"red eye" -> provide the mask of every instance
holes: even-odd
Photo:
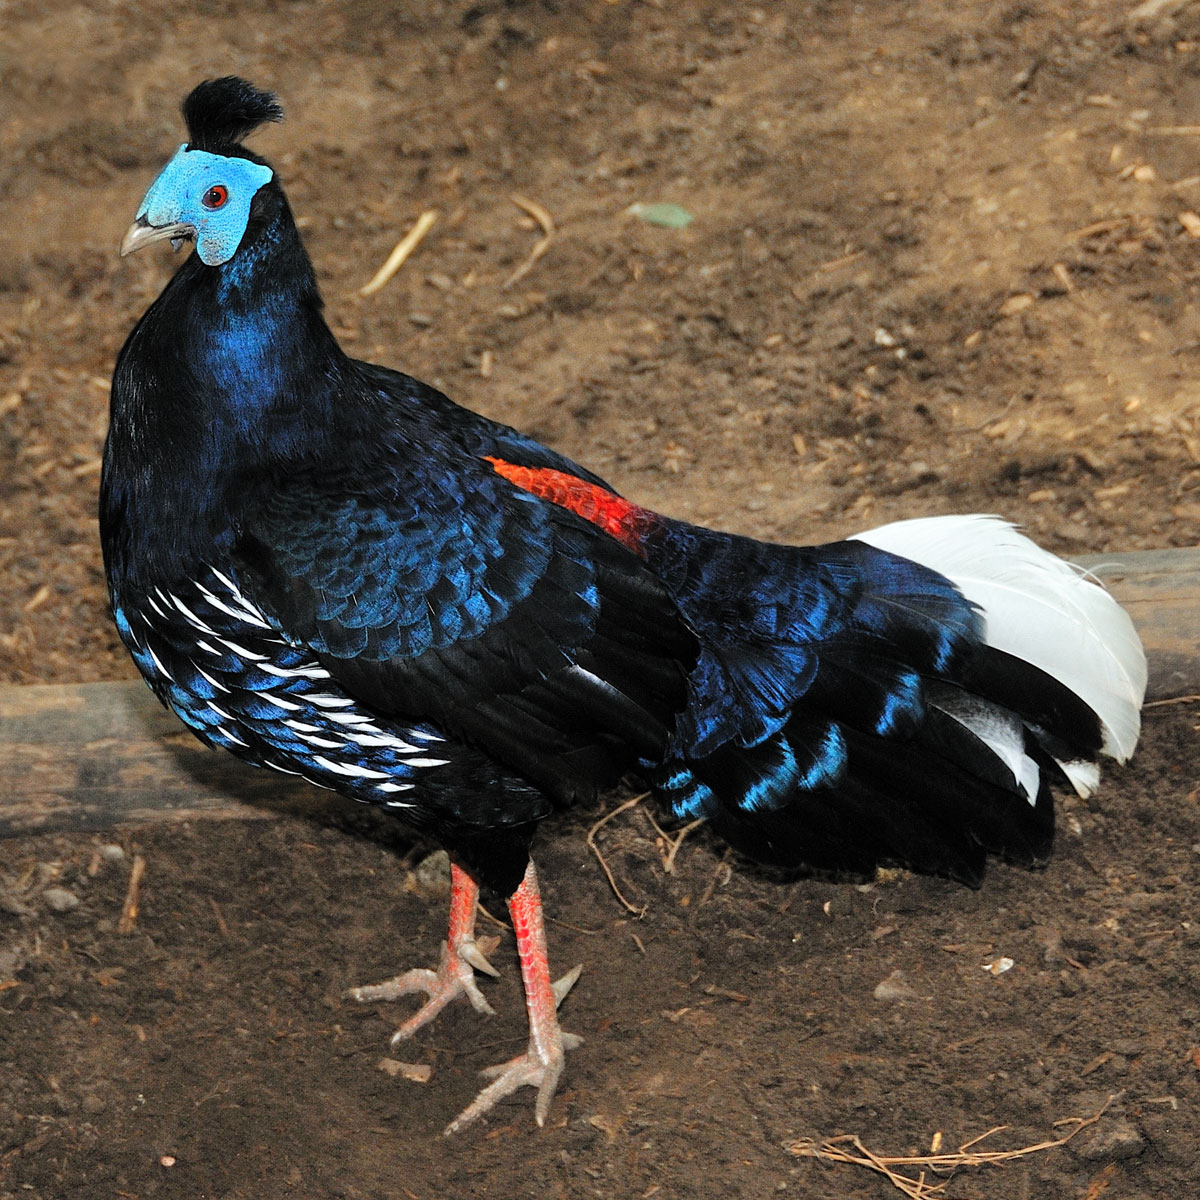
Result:
[[[225,205],[229,197],[228,189],[223,185],[217,184],[208,189],[201,199],[202,206],[213,211]]]

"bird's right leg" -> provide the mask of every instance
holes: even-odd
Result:
[[[353,988],[344,993],[347,997],[363,1002],[387,1001],[416,992],[425,992],[428,998],[418,1011],[400,1026],[392,1037],[393,1046],[436,1017],[450,1001],[464,995],[478,1012],[492,1014],[494,1010],[480,991],[474,977],[475,970],[494,976],[499,975],[475,942],[475,927],[479,890],[476,881],[462,868],[451,863],[451,889],[448,933],[436,970],[414,969],[382,983]]]

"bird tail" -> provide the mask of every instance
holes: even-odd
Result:
[[[889,860],[978,884],[989,852],[1030,864],[1048,855],[1055,827],[1050,781],[1063,776],[1084,797],[1098,784],[1100,754],[1126,760],[1137,742],[1147,672],[1144,652],[1129,617],[1100,585],[993,516],[951,516],[900,522],[861,534],[850,542],[817,548],[824,562],[856,561],[864,584],[850,631],[824,645],[817,675],[775,740],[798,746],[823,716],[835,719],[844,748],[844,765],[830,785],[798,790],[775,805],[725,804],[712,823],[732,844],[766,861],[863,871]],[[904,656],[920,673],[919,693],[905,698],[894,654],[908,626],[918,630],[947,620],[946,580],[978,619],[943,661]],[[910,718],[885,729],[871,685]]]

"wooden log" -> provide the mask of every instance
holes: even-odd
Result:
[[[309,812],[328,802],[332,794],[277,772],[251,768],[227,754],[208,750],[138,681],[74,685],[0,686],[0,838],[38,832],[76,832],[205,817],[270,817],[282,811]]]
[[[1200,548],[1183,548],[1090,556],[1075,560],[1098,578],[1129,613],[1145,646],[1150,670],[1147,700],[1159,700],[1188,695],[1200,695]]]
[[[30,686],[0,685],[0,838],[36,832],[86,831],[201,817],[268,817],[280,812],[308,812],[336,801],[332,794],[274,772],[251,769],[227,754],[206,750],[138,681],[100,684]],[[1150,665],[1149,700],[1200,694],[1200,550],[1184,549],[1091,556],[1080,563],[1102,580],[1130,613],[1146,647]]]

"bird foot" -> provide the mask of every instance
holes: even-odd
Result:
[[[446,1127],[443,1135],[448,1136],[460,1132],[489,1111],[500,1101],[525,1085],[537,1088],[535,1118],[539,1126],[543,1126],[565,1064],[564,1052],[581,1046],[583,1037],[559,1030],[556,1019],[549,1037],[531,1035],[527,1051],[508,1062],[484,1069],[482,1074],[493,1080],[459,1116]],[[561,1003],[579,977],[582,969],[580,964],[551,985],[556,1007]]]
[[[474,976],[475,969],[493,977],[499,974],[484,954],[493,950],[500,940],[492,938],[464,938],[453,944],[444,943],[437,970],[414,969],[379,984],[353,988],[343,993],[346,997],[361,1002],[391,1001],[405,995],[424,992],[428,998],[417,1012],[400,1026],[392,1036],[391,1043],[393,1047],[410,1036],[433,1019],[454,999],[464,995],[479,1013],[493,1014],[494,1010],[479,989]]]

